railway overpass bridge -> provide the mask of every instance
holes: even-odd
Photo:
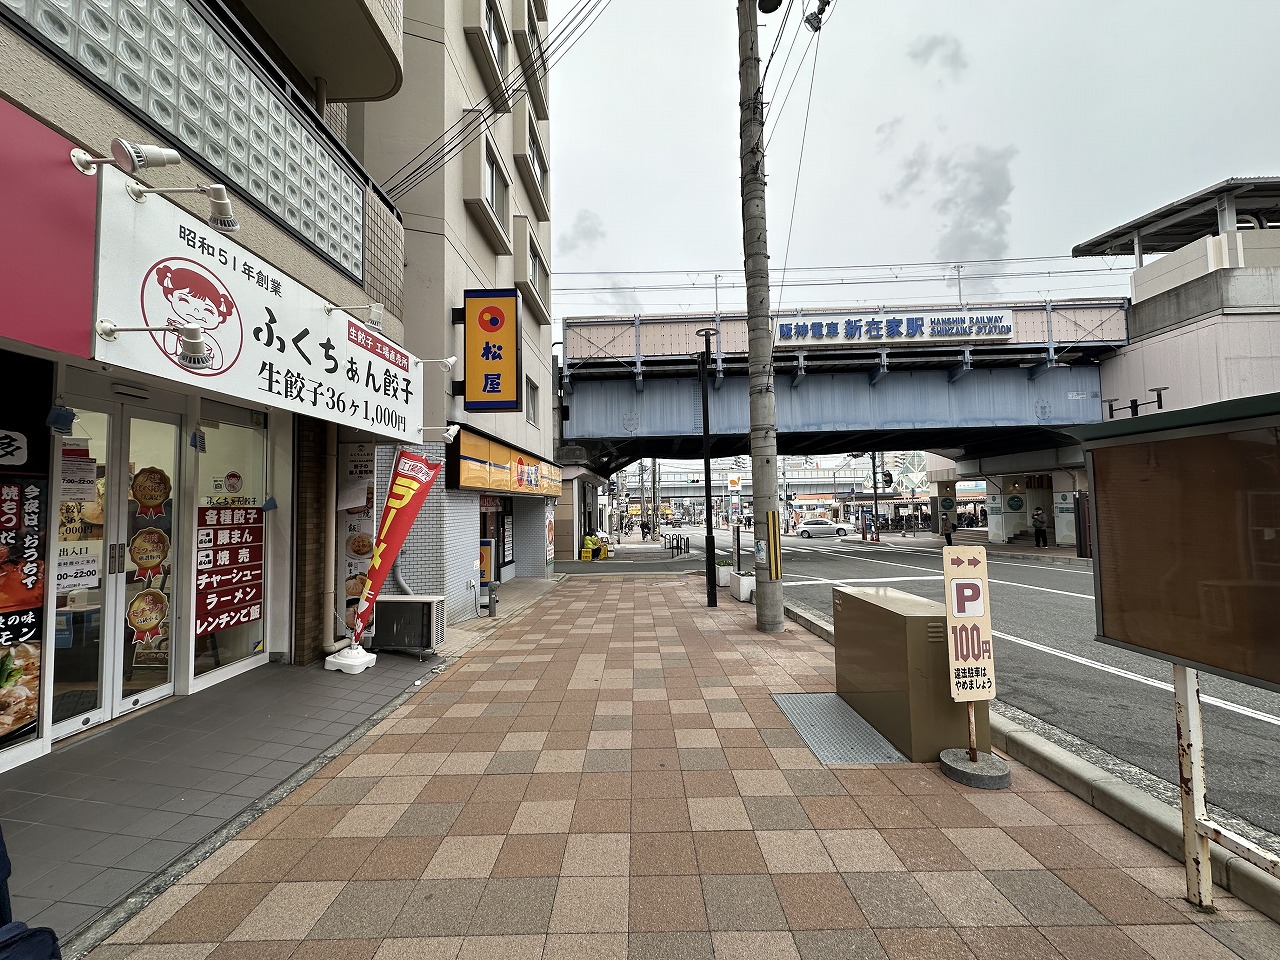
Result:
[[[1083,299],[1066,301],[971,304],[955,309],[924,307],[808,311],[774,315],[773,350],[780,455],[918,449],[936,451],[954,459],[972,460],[1075,446],[1062,429],[1103,419],[1099,363],[1127,344],[1127,299]],[[561,373],[562,447],[558,459],[607,475],[643,457],[698,459],[702,453],[701,401],[697,358],[704,344],[697,330],[713,328],[710,413],[713,457],[748,454],[747,325],[745,315],[575,316],[564,320],[564,355]]]

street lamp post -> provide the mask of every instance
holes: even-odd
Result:
[[[704,339],[704,347],[698,359],[701,393],[704,488],[704,510],[706,527],[705,540],[705,570],[708,607],[717,607],[717,587],[715,573],[715,540],[712,523],[711,475],[711,456],[709,410],[709,368],[711,360],[711,336],[716,332],[714,328],[703,328],[695,332]]]

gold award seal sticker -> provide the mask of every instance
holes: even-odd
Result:
[[[171,495],[172,485],[169,477],[162,469],[152,466],[141,468],[134,476],[130,487],[131,495],[138,505],[137,517],[152,518],[164,515],[164,505]]]
[[[169,554],[170,544],[168,536],[161,529],[150,527],[142,530],[135,534],[129,544],[130,557],[137,568],[134,579],[149,581],[161,574],[163,565]]]
[[[161,632],[161,626],[167,618],[168,610],[167,597],[157,589],[146,589],[137,594],[127,605],[126,621],[134,631],[133,643],[138,644],[146,642],[159,636]]]

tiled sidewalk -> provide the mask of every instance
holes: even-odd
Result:
[[[777,637],[755,633],[752,606],[733,604],[707,611],[697,582],[579,578],[567,581],[508,623],[365,737],[137,915],[91,955],[96,960],[437,960],[633,959],[822,960],[829,958],[1199,960],[1280,956],[1278,927],[1221,892],[1217,916],[1197,915],[1182,899],[1181,866],[1049,782],[1016,765],[1013,790],[990,793],[960,788],[928,765],[823,769],[773,702],[771,693],[832,690],[832,649],[793,626]]]

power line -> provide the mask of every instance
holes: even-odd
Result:
[[[781,290],[785,288],[786,271],[800,185],[807,134],[807,130],[811,109],[814,83],[820,50],[821,34],[817,33],[818,38],[814,53],[810,84],[796,170],[795,181],[782,267],[782,278],[779,284],[779,309],[781,304]],[[768,148],[768,141],[766,141],[766,153]]]
[[[789,268],[790,272],[829,270],[899,269],[923,267],[952,267],[957,264],[968,265],[1062,261],[1078,262],[1087,259],[1115,259],[1115,255],[1102,258],[1078,258],[1067,255],[1041,255],[1041,256],[943,260],[939,261],[914,261],[837,265],[820,265]],[[681,267],[665,269],[564,271],[557,271],[555,276],[617,276],[678,274],[703,275],[742,273],[742,267],[695,269]],[[1129,255],[1120,258],[1125,260]]]

